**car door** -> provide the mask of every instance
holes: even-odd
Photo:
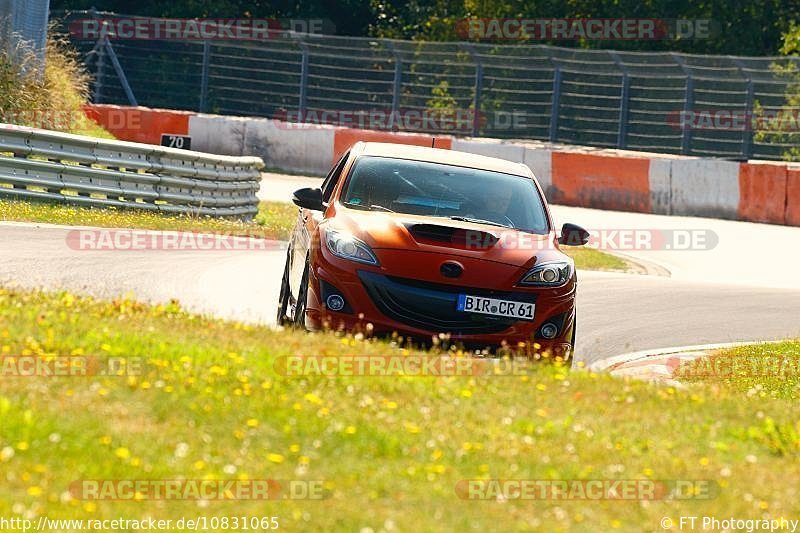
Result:
[[[293,297],[297,297],[305,268],[307,258],[310,250],[311,238],[317,226],[322,220],[324,215],[323,211],[316,211],[304,208],[299,208],[298,216],[291,239],[291,250],[290,285]],[[348,150],[333,167],[326,177],[321,187],[323,204],[326,208],[331,197],[349,156]]]

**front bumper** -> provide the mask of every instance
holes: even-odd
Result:
[[[558,289],[508,286],[498,289],[419,280],[414,278],[390,275],[379,267],[372,267],[336,260],[329,261],[320,255],[313,263],[310,273],[306,325],[310,329],[370,330],[376,334],[398,334],[428,343],[441,332],[447,334],[450,341],[472,347],[495,347],[505,343],[515,346],[519,343],[536,344],[542,352],[548,351],[557,355],[565,355],[571,351],[571,341],[575,312],[575,280],[571,280],[566,286]],[[456,302],[459,294],[466,294],[535,303],[534,320],[529,321],[456,311]],[[326,307],[322,293],[322,281],[326,282],[326,292],[332,286],[343,296],[351,312],[335,312]],[[557,323],[559,330],[555,338],[547,340],[537,334],[542,325],[548,321]]]

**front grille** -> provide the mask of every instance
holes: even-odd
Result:
[[[536,294],[468,288],[383,275],[359,270],[359,276],[373,302],[386,316],[410,326],[432,331],[459,334],[486,334],[503,332],[517,320],[500,317],[459,312],[456,308],[458,294],[467,294],[530,302],[535,302]]]

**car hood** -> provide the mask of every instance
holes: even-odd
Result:
[[[386,249],[413,250],[480,259],[522,267],[566,257],[556,246],[556,237],[554,233],[538,234],[491,225],[452,220],[446,218],[371,211],[360,211],[340,208],[333,218],[327,220],[327,225],[349,232],[366,243],[374,250]]]

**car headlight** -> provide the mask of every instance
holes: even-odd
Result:
[[[573,263],[569,261],[553,261],[539,264],[525,274],[519,283],[522,285],[528,285],[554,287],[562,285],[568,281],[572,275]]]
[[[375,255],[367,244],[347,232],[329,229],[326,228],[324,238],[328,250],[333,254],[342,258],[368,264],[375,265],[379,264]]]

